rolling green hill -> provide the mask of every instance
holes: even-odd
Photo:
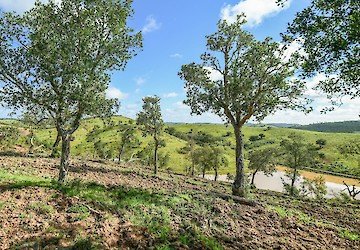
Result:
[[[288,128],[266,127],[244,127],[243,130],[245,146],[245,159],[248,152],[256,148],[273,147],[279,147],[280,141],[286,137],[291,133],[297,133],[303,136],[306,142],[313,143],[320,139],[326,140],[326,145],[317,151],[322,155],[320,161],[324,170],[360,176],[359,157],[352,155],[341,155],[338,149],[338,146],[350,140],[360,140],[360,134],[338,133],[329,133],[309,131]],[[223,147],[229,162],[229,166],[220,170],[220,174],[234,173],[235,157],[234,149],[235,147],[235,140],[231,126],[227,126],[219,124],[168,124],[163,137],[167,145],[159,150],[163,157],[168,155],[168,163],[166,168],[183,173],[190,164],[188,157],[184,154],[179,153],[179,149],[186,146],[185,136],[192,130],[194,134],[198,133],[205,137],[211,137],[212,143],[216,143],[219,147]],[[108,154],[108,158],[117,158],[121,134],[119,130],[122,123],[135,122],[128,118],[120,116],[114,116],[111,120],[111,126],[105,124],[99,119],[85,119],[82,123],[79,129],[75,132],[73,140],[71,144],[71,155],[77,156],[96,157],[94,141],[101,141],[101,149]],[[43,145],[43,149],[50,151],[51,147],[55,140],[56,136],[56,132],[54,128],[42,128],[35,131],[37,145]],[[125,153],[125,158],[136,158],[135,153],[146,147],[151,140],[150,137],[142,137],[141,131],[136,131],[137,135],[141,142],[140,146]],[[87,134],[93,130],[96,125],[99,128],[95,139],[91,140],[87,140]],[[248,138],[257,136],[262,133],[263,139],[251,142]],[[19,140],[24,144],[26,139]],[[16,126],[21,127],[17,122]],[[281,164],[280,158],[278,163]]]
[[[320,132],[325,132],[346,133],[360,133],[360,120],[356,121],[349,121],[337,122],[317,123],[313,124],[305,125],[294,126],[293,128],[303,130],[315,131]]]

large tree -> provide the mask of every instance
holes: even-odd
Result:
[[[312,0],[310,6],[297,14],[294,20],[288,27],[287,32],[283,35],[284,41],[289,43],[295,40],[301,45],[304,51],[301,57],[303,60],[302,65],[304,77],[311,77],[319,73],[327,76],[326,80],[319,82],[317,88],[327,93],[329,98],[336,102],[338,97],[347,96],[357,99],[360,95],[360,30],[360,0]],[[287,0],[279,0],[279,2],[283,2]]]
[[[187,91],[187,99],[183,102],[190,106],[192,114],[199,115],[208,111],[215,113],[233,126],[236,143],[236,175],[232,190],[235,195],[246,197],[245,187],[246,183],[246,178],[243,154],[243,141],[242,126],[252,117],[259,121],[279,109],[289,108],[305,110],[303,104],[298,100],[304,89],[304,83],[294,78],[294,62],[285,59],[285,49],[279,43],[273,42],[268,37],[263,41],[256,41],[249,32],[242,30],[242,26],[245,22],[243,16],[239,16],[236,22],[230,24],[225,21],[218,21],[218,31],[211,35],[207,36],[207,52],[201,55],[202,63],[193,63],[182,66],[179,76],[185,81],[185,87]]]
[[[102,114],[111,114],[118,106],[118,101],[114,99],[107,99],[105,95],[110,79],[110,71],[115,70],[123,70],[128,60],[132,58],[141,46],[142,38],[141,33],[135,33],[127,25],[128,18],[132,16],[131,0],[62,0],[60,4],[50,1],[45,4],[37,0],[35,7],[21,16],[10,13],[0,13],[0,81],[2,85],[0,96],[2,103],[16,110],[36,111],[52,119],[61,138],[62,146],[59,180],[63,181],[67,174],[69,165],[70,141],[71,136],[78,128],[82,118]]]
[[[157,166],[158,156],[158,151],[159,147],[164,145],[164,141],[160,137],[163,131],[164,124],[161,113],[160,102],[160,98],[157,96],[147,96],[142,99],[143,101],[142,111],[137,114],[137,124],[140,125],[143,132],[143,136],[151,135],[153,137],[154,149],[154,173],[157,174],[158,164]]]

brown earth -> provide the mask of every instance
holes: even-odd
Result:
[[[0,249],[222,249],[259,249],[360,249],[360,203],[325,200],[295,199],[280,193],[263,191],[254,191],[251,196],[258,202],[254,207],[223,200],[216,193],[230,193],[230,184],[194,178],[168,172],[161,172],[158,176],[154,176],[151,169],[144,167],[123,167],[110,162],[102,163],[79,159],[72,160],[68,188],[62,188],[49,181],[58,175],[57,167],[58,159],[41,158],[9,157],[2,156],[0,162]],[[146,199],[146,203],[121,207],[103,202],[96,190],[86,197],[76,185],[86,188],[94,187],[109,192],[115,192],[114,203],[130,197]],[[143,216],[143,221],[137,222],[132,219],[138,213]],[[357,240],[350,240],[347,233],[357,236]],[[160,207],[167,208],[160,211]]]

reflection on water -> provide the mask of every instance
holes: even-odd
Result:
[[[333,197],[337,195],[347,187],[341,183],[343,179],[347,184],[352,185],[358,183],[356,189],[360,190],[360,184],[358,180],[346,178],[339,177],[335,177],[333,176],[313,173],[311,172],[301,171],[300,173],[308,178],[313,178],[320,175],[324,177],[326,182],[327,189],[327,193],[326,197]],[[254,182],[257,188],[271,190],[281,192],[283,191],[283,187],[281,178],[283,178],[286,182],[290,183],[290,178],[286,177],[284,172],[280,171],[276,171],[272,176],[267,176],[260,172],[256,174]],[[226,175],[220,175],[217,180],[227,181]],[[214,175],[206,175],[205,178],[212,180],[214,179]],[[304,179],[301,177],[300,181],[295,182],[298,188],[300,183]],[[339,183],[330,182],[334,180]],[[360,199],[359,195],[355,198]],[[345,190],[346,195],[348,190]]]

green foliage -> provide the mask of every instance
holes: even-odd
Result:
[[[37,114],[41,114],[55,122],[55,127],[62,138],[62,155],[59,179],[64,180],[68,170],[68,160],[70,149],[70,137],[79,127],[82,118],[89,116],[98,116],[105,117],[114,113],[119,107],[117,99],[106,99],[105,91],[109,85],[111,71],[124,69],[128,60],[132,58],[141,45],[142,38],[141,33],[134,34],[132,29],[127,26],[127,19],[132,16],[131,0],[117,1],[97,0],[91,1],[75,0],[63,0],[59,4],[52,1],[45,3],[37,1],[34,8],[20,16],[10,13],[0,12],[0,31],[1,35],[0,52],[0,82],[2,82],[0,100],[14,110],[23,110]]]
[[[149,144],[139,151],[137,152],[136,156],[142,160],[142,163],[148,166],[152,165],[154,162],[154,147],[155,149],[154,143],[151,143]],[[157,163],[159,167],[164,169],[168,165],[170,157],[171,156],[167,153],[159,152],[157,155]]]
[[[127,153],[129,155],[133,149],[138,147],[140,144],[140,142],[136,134],[137,129],[136,125],[132,124],[131,122],[123,124],[119,124],[120,127],[119,132],[121,132],[120,141],[119,145],[118,146],[118,159],[120,163],[123,159],[123,155]]]
[[[284,152],[284,162],[286,166],[292,168],[294,171],[287,171],[286,176],[290,178],[291,184],[286,183],[284,179],[282,179],[285,191],[291,195],[298,196],[300,191],[295,187],[295,182],[299,179],[299,175],[298,170],[314,162],[315,154],[315,147],[311,144],[304,142],[304,137],[298,134],[293,133],[288,136],[288,138],[281,141],[280,145]]]
[[[355,232],[352,232],[346,229],[339,229],[338,232],[340,236],[346,239],[353,240],[351,241],[356,241],[360,239],[360,237],[359,233]]]
[[[311,0],[311,6],[298,13],[292,23],[288,27],[287,33],[282,37],[287,43],[296,40],[301,44],[305,52],[301,57],[303,60],[302,67],[304,76],[310,77],[318,73],[324,74],[328,78],[318,83],[317,88],[329,94],[329,98],[335,98],[341,96],[359,97],[360,90],[359,86],[360,76],[359,66],[360,46],[359,40],[360,34],[359,28],[360,20],[360,2],[357,0],[334,0],[330,1],[324,0]]]
[[[160,104],[160,98],[156,96],[150,96],[142,98],[143,102],[142,109],[137,115],[137,124],[141,126],[141,130],[143,131],[143,136],[151,135],[153,137],[154,149],[154,158],[153,156],[154,171],[155,175],[157,173],[158,149],[160,146],[164,146],[164,141],[160,137],[163,131],[164,124],[161,113]]]
[[[251,184],[253,187],[254,183],[254,178],[256,173],[259,172],[263,172],[266,176],[271,175],[276,171],[275,156],[277,149],[275,148],[265,148],[263,149],[258,149],[250,152],[248,157],[249,163],[248,167],[252,172],[252,179]]]
[[[339,146],[338,148],[341,154],[359,155],[360,153],[360,140],[351,140]]]
[[[328,142],[324,139],[318,139],[318,141],[317,139],[315,143],[321,147],[319,148],[323,148],[326,144]]]
[[[312,196],[316,198],[317,199],[323,199],[324,197],[327,193],[326,187],[325,180],[323,176],[318,176],[313,179],[310,179],[304,178],[304,180],[301,184],[301,195],[308,196]]]
[[[3,148],[4,149],[8,149],[14,146],[20,136],[20,132],[18,128],[14,127],[2,126],[0,126],[0,144]]]
[[[281,47],[279,43],[273,42],[268,37],[263,41],[256,41],[253,35],[242,29],[242,25],[246,22],[244,16],[239,16],[234,23],[230,24],[223,20],[218,22],[218,31],[211,35],[206,36],[207,40],[207,52],[201,55],[202,64],[192,63],[182,66],[178,76],[184,81],[187,92],[184,103],[190,106],[192,114],[199,115],[210,110],[233,126],[236,140],[236,178],[234,184],[233,192],[241,196],[245,195],[245,167],[243,163],[243,146],[241,130],[242,126],[252,117],[259,121],[278,109],[291,108],[306,111],[304,106],[307,102],[299,101],[305,87],[304,82],[290,77],[294,75],[295,65],[293,60],[285,60],[285,48]]]

